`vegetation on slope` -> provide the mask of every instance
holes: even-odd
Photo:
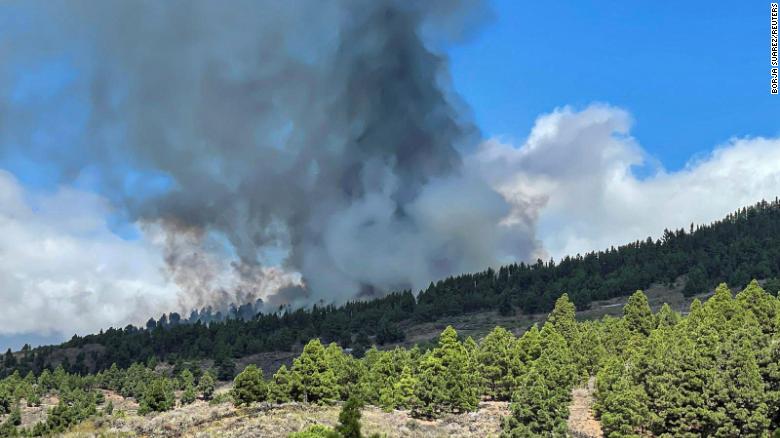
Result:
[[[149,321],[145,327],[111,328],[98,334],[81,337],[77,336],[58,347],[25,348],[21,354],[6,353],[0,369],[0,377],[18,371],[23,375],[30,371],[37,373],[61,363],[68,372],[81,373],[103,370],[115,363],[124,368],[135,362],[157,358],[171,362],[184,359],[210,358],[216,360],[219,378],[231,379],[235,371],[233,359],[260,352],[290,350],[314,338],[352,348],[358,356],[372,344],[382,345],[403,340],[404,334],[397,325],[403,321],[428,321],[444,316],[496,309],[503,314],[548,312],[561,291],[567,291],[570,298],[579,309],[587,308],[592,301],[627,295],[654,282],[671,282],[683,274],[688,279],[684,292],[689,295],[708,290],[723,280],[736,287],[744,287],[750,278],[768,279],[765,287],[774,295],[780,287],[780,203],[776,200],[740,210],[711,225],[665,232],[661,239],[640,241],[609,250],[563,258],[559,263],[538,261],[533,264],[514,264],[491,270],[449,278],[431,285],[416,296],[410,291],[399,291],[375,300],[351,302],[341,306],[316,305],[309,309],[285,309],[244,320],[247,307],[234,310],[227,320],[190,323],[173,314]],[[59,354],[70,348],[78,348],[75,357]],[[212,315],[206,312],[199,314],[209,321]]]
[[[346,353],[335,342],[326,346],[318,339],[311,339],[290,368],[283,367],[267,380],[255,366],[247,367],[236,377],[231,395],[235,405],[297,401],[305,404],[326,405],[349,400],[352,411],[362,402],[388,410],[403,409],[422,419],[475,410],[482,399],[511,401],[511,412],[502,425],[504,437],[566,436],[572,389],[596,375],[596,412],[606,436],[614,438],[648,436],[766,436],[780,427],[780,301],[753,281],[735,296],[724,283],[704,304],[695,299],[687,315],[680,315],[666,305],[653,314],[643,293],[637,292],[626,302],[621,319],[608,316],[596,321],[577,322],[569,296],[561,295],[543,327],[534,326],[519,338],[498,326],[482,340],[460,339],[454,329],[447,327],[432,348],[369,349],[361,359]],[[192,387],[197,379],[211,379],[209,372],[196,377],[198,370],[155,367],[135,364],[125,370],[114,365],[104,372],[83,376],[69,374],[61,368],[22,378],[17,372],[0,381],[0,399],[4,434],[22,433],[36,435],[60,431],[90,416],[111,414],[99,408],[98,388],[113,391],[135,398],[148,413],[174,409],[173,391]],[[24,430],[17,428],[18,406],[53,392],[61,400],[42,423]],[[352,413],[343,418],[343,425],[360,426]]]

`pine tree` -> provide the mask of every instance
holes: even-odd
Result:
[[[410,366],[405,366],[402,371],[400,378],[394,385],[394,398],[393,403],[394,407],[402,409],[409,409],[414,405],[415,401],[414,389],[417,382],[417,380],[412,374]]]
[[[717,400],[727,414],[727,418],[719,419],[714,436],[760,436],[767,431],[770,421],[764,383],[761,378],[760,371],[755,359],[754,347],[748,340],[741,337],[739,332],[735,332],[724,351],[725,358],[719,361],[722,365],[721,386],[726,391],[721,391],[708,397],[709,404]]]
[[[37,389],[32,390],[27,397],[27,403],[28,407],[36,407],[40,406],[42,402],[41,399],[40,389],[36,388]]]
[[[217,378],[220,380],[232,380],[235,375],[235,361],[231,357],[227,356],[222,356],[224,357],[219,357],[215,360],[215,364],[217,369]]]
[[[708,289],[708,280],[706,276],[705,269],[700,266],[696,266],[688,272],[687,277],[686,284],[683,290],[683,294],[687,297],[706,292]]]
[[[357,334],[353,343],[353,348],[352,355],[357,358],[362,358],[367,350],[371,347],[371,342],[368,336],[365,332],[361,330]]]
[[[179,389],[185,389],[194,386],[194,377],[191,371],[185,368],[179,375]]]
[[[339,425],[336,426],[335,431],[343,438],[362,438],[360,421],[362,404],[358,398],[354,396],[350,396],[346,402],[345,402],[339,415]]]
[[[446,369],[440,358],[429,352],[424,355],[420,362],[417,376],[417,380],[414,390],[414,404],[412,408],[412,415],[419,417],[434,418],[439,416],[446,411],[446,403],[449,398],[447,383],[445,379]]]
[[[633,380],[642,384],[648,397],[649,429],[654,435],[667,433],[671,436],[687,436],[710,421],[708,412],[705,408],[705,388],[716,390],[716,376],[712,369],[712,358],[702,353],[692,336],[688,336],[689,328],[679,324],[673,328],[665,330],[655,330],[645,342],[644,348],[635,350],[636,363],[629,368],[633,376]],[[700,331],[696,336],[704,346],[708,344],[718,336],[713,330],[706,332]]]
[[[275,403],[282,403],[287,402],[296,397],[294,397],[291,393],[294,387],[299,385],[293,385],[291,378],[293,378],[284,363],[273,376],[271,381],[268,386],[269,400]]]
[[[655,316],[656,327],[665,328],[672,327],[677,324],[680,320],[680,315],[671,308],[668,303],[664,303],[661,308]]]
[[[405,366],[411,363],[410,353],[398,347],[392,350],[383,352],[373,348],[367,352],[363,362],[363,367],[366,371],[361,375],[360,389],[366,402],[377,404],[386,409],[390,409],[394,408],[394,385]]]
[[[232,391],[232,395],[234,402],[237,406],[246,405],[257,402],[266,401],[268,394],[268,389],[263,376],[262,370],[258,368],[253,364],[251,364],[235,377]]]
[[[296,386],[292,392],[301,394],[301,401],[305,402],[316,403],[330,402],[339,398],[339,390],[334,372],[328,365],[324,347],[318,339],[313,339],[307,343],[301,355],[293,361],[292,372],[293,376],[291,380]]]
[[[412,376],[412,361],[409,352],[401,348],[396,348],[388,352],[371,351],[367,358],[372,359],[372,365],[363,377],[361,384],[361,391],[367,399],[372,400],[382,408],[387,411],[397,408],[409,408],[414,394],[414,385],[416,380]],[[374,396],[377,392],[379,396],[378,400]]]
[[[710,313],[716,313],[720,317],[726,320],[728,320],[732,318],[738,310],[730,289],[725,283],[722,283],[716,287],[714,295],[711,297],[704,303],[703,308]]]
[[[196,399],[198,397],[193,384],[190,384],[185,387],[180,400],[183,405],[192,404]]]
[[[607,436],[614,438],[621,437],[635,437],[639,438],[649,415],[646,404],[646,397],[641,386],[632,386],[626,378],[621,378],[616,385],[605,398],[602,403],[606,412],[600,418],[603,429]]]
[[[47,392],[54,388],[54,381],[52,373],[46,368],[38,377],[38,385],[43,392]],[[118,384],[115,388],[111,386],[111,389],[118,390],[121,385],[122,384]]]
[[[776,277],[773,277],[766,280],[764,284],[764,288],[766,292],[775,297],[777,297],[780,290],[780,278]]]
[[[468,349],[458,341],[456,331],[449,325],[440,335],[438,346],[425,355],[420,362],[418,373],[418,380],[415,390],[416,405],[413,410],[414,415],[429,417],[435,417],[444,412],[460,412],[474,410],[478,406],[480,392],[479,388],[480,380],[479,373],[472,364]]]
[[[737,294],[736,299],[737,303],[744,309],[752,313],[758,322],[763,333],[768,335],[772,335],[780,333],[780,301],[768,293],[760,286],[755,279],[748,284],[744,290]]]
[[[54,388],[61,390],[69,386],[69,377],[67,372],[64,366],[61,364],[57,366],[57,367],[52,374],[53,384]]]
[[[123,373],[118,367],[116,363],[112,363],[111,367],[102,374],[103,384],[106,389],[110,389],[114,391],[118,391],[121,389],[123,381]],[[39,385],[42,376],[43,374],[39,378]]]
[[[511,301],[511,297],[509,293],[503,293],[499,301],[498,311],[500,316],[513,316],[515,312]]]
[[[562,335],[550,324],[545,323],[540,333],[541,343],[541,353],[539,357],[533,364],[540,372],[544,374],[548,381],[555,382],[563,396],[568,398],[570,390],[578,380],[578,374],[575,362],[570,349]]]
[[[480,373],[480,366],[477,354],[478,354],[478,345],[470,335],[464,340],[463,345],[467,355],[466,358],[466,363],[464,371],[466,377],[474,385],[470,392],[476,400],[476,404],[474,404],[473,408],[466,408],[469,409],[476,409],[479,399],[485,392],[483,384],[483,380]]]
[[[140,398],[142,396],[148,381],[152,379],[151,372],[145,368],[141,363],[133,363],[124,374],[124,378],[122,382],[120,392],[123,396],[128,397]],[[54,377],[54,381],[57,382],[60,378],[58,375],[58,370],[55,370]]]
[[[512,414],[503,424],[503,436],[508,437],[534,436],[545,433],[549,436],[566,436],[566,424],[572,388],[578,379],[576,364],[566,341],[549,320],[539,334],[541,350],[538,359],[524,364],[526,372],[516,380],[517,387],[514,393],[511,408]]]
[[[512,351],[515,341],[514,336],[503,327],[497,327],[481,341],[477,354],[477,358],[479,365],[479,369],[487,395],[497,400],[509,400],[511,396],[510,391],[512,384]]]
[[[202,375],[197,388],[198,392],[200,392],[204,400],[211,400],[213,396],[215,389],[215,382],[214,378],[210,372],[207,372]]]
[[[3,366],[7,369],[12,369],[17,365],[17,361],[15,356],[12,352],[10,348],[8,348],[4,356]]]
[[[564,293],[556,300],[554,309],[553,309],[548,318],[548,322],[562,335],[567,342],[571,342],[575,339],[577,334],[576,309],[574,305],[569,299],[568,294]]]
[[[325,350],[325,355],[328,366],[334,373],[336,384],[339,390],[339,398],[345,400],[350,394],[355,393],[364,372],[362,364],[350,355],[346,355],[338,344],[332,342]]]
[[[523,364],[527,364],[537,359],[541,354],[541,336],[537,325],[535,323],[531,328],[524,333],[517,341],[514,346],[514,350],[512,356],[517,358],[518,361]]]
[[[768,411],[768,417],[771,419],[770,428],[774,430],[780,429],[780,343],[775,342],[768,346],[765,353],[763,368],[761,366],[762,379],[766,385],[765,389]]]
[[[630,297],[623,310],[624,318],[628,328],[632,332],[647,336],[655,326],[655,321],[646,296],[643,292],[638,290]]]
[[[479,401],[481,379],[471,358],[476,346],[473,339],[467,338],[468,345],[461,344],[457,338],[457,333],[450,325],[440,335],[438,348],[434,349],[433,354],[441,358],[442,363],[446,370],[445,380],[448,386],[448,410],[455,412],[470,411],[476,409]]]
[[[173,408],[175,403],[175,399],[171,382],[164,378],[158,377],[147,384],[142,396],[140,403],[139,413],[143,415],[152,412],[161,412],[169,410]]]
[[[597,375],[597,402],[595,408],[600,417],[601,423],[605,436],[617,438],[639,437],[641,432],[646,429],[648,420],[650,416],[647,397],[641,385],[633,385],[630,377],[626,373],[624,362],[616,358],[612,358]]]
[[[547,381],[544,375],[533,368],[520,380],[511,405],[511,415],[504,420],[502,436],[506,438],[543,436],[556,437],[566,437],[566,419],[568,415],[568,409],[562,409],[556,396],[554,387],[556,383]]]
[[[577,341],[570,346],[571,352],[576,364],[577,368],[581,374],[583,381],[587,381],[589,377],[596,374],[604,360],[609,356],[603,341],[603,335],[598,325],[589,320],[580,324],[579,332]]]

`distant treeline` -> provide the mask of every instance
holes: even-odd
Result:
[[[395,292],[375,300],[350,302],[343,305],[316,305],[308,309],[284,309],[271,313],[252,315],[257,303],[234,308],[226,315],[216,315],[207,310],[193,313],[186,321],[176,314],[164,315],[158,321],[150,320],[145,327],[110,328],[97,334],[73,338],[62,345],[25,349],[22,356],[6,353],[0,375],[8,375],[14,371],[38,373],[61,361],[63,348],[99,344],[102,348],[84,351],[64,361],[65,370],[77,373],[107,369],[113,362],[124,368],[135,362],[156,358],[173,362],[182,359],[214,358],[223,370],[222,375],[229,376],[232,358],[268,351],[290,350],[315,338],[353,348],[358,355],[372,344],[396,343],[405,339],[398,323],[430,320],[477,311],[496,310],[504,315],[549,312],[562,292],[566,292],[578,309],[587,309],[592,301],[624,296],[657,282],[669,284],[682,275],[688,278],[684,293],[690,295],[710,290],[722,280],[736,287],[744,287],[751,278],[767,279],[764,289],[775,296],[780,285],[776,279],[780,274],[780,203],[777,199],[740,210],[713,224],[665,232],[660,239],[639,241],[609,250],[568,257],[558,262],[538,260],[535,264],[521,263],[445,279],[431,285],[416,296],[410,290]]]

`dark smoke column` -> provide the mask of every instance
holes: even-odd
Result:
[[[536,246],[527,226],[505,223],[509,208],[505,200],[462,163],[461,153],[479,142],[479,132],[454,104],[446,61],[437,48],[461,36],[472,16],[484,12],[481,2],[461,0],[404,1],[400,0],[280,1],[236,0],[228,4],[212,1],[32,1],[20,4],[44,31],[19,44],[9,59],[51,56],[52,52],[69,54],[80,77],[69,90],[74,99],[90,100],[90,117],[81,141],[89,151],[55,157],[70,176],[87,166],[102,178],[113,199],[120,199],[129,218],[146,224],[149,237],[166,241],[166,261],[173,279],[181,286],[183,307],[254,301],[259,296],[273,303],[337,302],[408,287],[417,288],[446,275],[470,271],[527,256]],[[301,277],[303,287],[287,287]]]

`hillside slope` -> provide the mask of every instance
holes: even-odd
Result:
[[[268,377],[250,363],[231,383],[215,385],[213,374],[194,363],[162,363],[136,364],[124,370],[115,366],[94,375],[68,374],[62,367],[36,375],[15,373],[0,381],[0,436],[22,433],[37,436],[68,432],[79,436],[285,436],[314,427],[323,428],[359,420],[367,432],[378,431],[391,437],[484,436],[537,436],[554,430],[556,436],[596,437],[601,436],[767,436],[780,428],[780,301],[754,281],[736,294],[723,283],[703,301],[695,298],[686,312],[676,312],[667,304],[654,311],[646,294],[636,291],[620,309],[623,316],[578,320],[572,303],[564,293],[542,325],[536,323],[519,337],[499,326],[478,341],[447,326],[432,344],[387,350],[370,349],[359,359],[334,343],[324,346],[319,339],[311,339],[293,361]],[[326,429],[305,437],[331,438]],[[606,304],[601,309],[609,313],[618,305]],[[363,402],[363,418],[356,417]]]
[[[711,290],[719,282],[726,281],[734,288],[744,287],[751,278],[767,279],[764,286],[774,295],[780,286],[780,203],[776,200],[740,210],[715,223],[686,230],[667,231],[661,239],[640,241],[604,251],[564,258],[559,262],[522,263],[441,280],[415,296],[411,291],[396,292],[375,300],[352,302],[339,306],[331,305],[261,314],[251,320],[231,319],[208,323],[181,323],[178,315],[149,321],[145,327],[110,328],[98,334],[74,338],[59,346],[41,347],[15,355],[7,352],[0,374],[36,372],[63,363],[67,370],[83,372],[105,369],[115,363],[121,367],[150,360],[212,359],[219,363],[263,352],[297,351],[307,340],[315,337],[361,351],[373,344],[383,345],[425,338],[416,334],[437,321],[465,319],[476,322],[480,313],[520,319],[525,326],[550,310],[554,301],[563,291],[567,292],[579,310],[601,312],[605,301],[626,297],[638,289],[646,289],[653,285],[679,290],[688,297]]]

